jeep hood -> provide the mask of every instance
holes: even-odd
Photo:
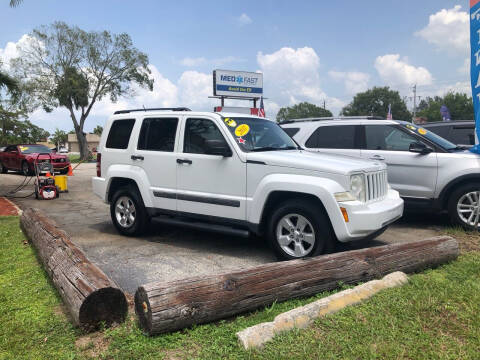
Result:
[[[314,153],[303,150],[282,150],[280,151],[254,152],[247,153],[247,161],[255,161],[262,162],[268,165],[324,172],[329,173],[338,173],[347,175],[353,172],[358,172],[363,171],[368,172],[386,169],[386,165],[380,162],[370,161],[348,156],[320,153]]]

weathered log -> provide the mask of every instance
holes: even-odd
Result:
[[[188,278],[173,282],[158,282],[140,286],[135,295],[135,310],[142,328],[149,335],[178,330],[187,327],[220,319],[268,305],[274,302],[304,296],[310,296],[323,291],[335,289],[339,283],[354,284],[380,277],[395,271],[410,273],[439,265],[457,258],[459,251],[458,242],[450,237],[442,236],[419,241],[382,246],[333,254],[300,260],[272,263],[228,273]]]
[[[67,234],[57,226],[55,222],[47,217],[37,209],[29,208],[23,212],[20,221],[21,226],[24,232],[35,247],[39,257],[70,312],[73,323],[86,331],[94,331],[103,323],[109,326],[115,323],[123,322],[127,316],[128,305],[125,295],[114,282],[110,279],[95,265],[90,262],[79,248],[74,245]]]

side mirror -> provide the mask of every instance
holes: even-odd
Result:
[[[206,154],[213,155],[217,155],[225,157],[230,157],[232,156],[232,152],[230,148],[227,143],[223,140],[210,139],[212,140],[207,140],[206,139],[205,144],[207,148],[206,150]]]
[[[417,153],[423,155],[429,154],[429,153],[433,152],[433,149],[429,147],[422,143],[418,142],[414,142],[410,144],[409,149],[410,152]]]

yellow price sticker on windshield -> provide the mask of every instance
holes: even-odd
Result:
[[[418,131],[418,133],[422,135],[426,135],[427,134],[427,130],[426,130],[423,128],[419,128]]]
[[[241,137],[246,135],[250,131],[250,127],[246,124],[240,124],[235,130],[235,134],[237,137]]]
[[[416,127],[408,124],[407,123],[406,127],[412,130],[416,130]]]
[[[29,147],[22,146],[19,147],[22,152],[29,149],[27,148]]]
[[[232,127],[236,127],[237,124],[236,124],[235,120],[229,118],[225,118],[224,121],[228,126]]]

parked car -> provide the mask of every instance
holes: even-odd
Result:
[[[451,142],[460,146],[469,147],[475,145],[475,122],[472,120],[457,120],[459,121],[440,122],[436,122],[424,124],[423,128],[427,129],[448,140]]]
[[[303,147],[310,151],[333,154],[340,154],[382,162],[388,165],[388,180],[392,187],[397,190],[408,205],[417,209],[440,211],[446,210],[453,222],[467,228],[478,227],[480,212],[480,156],[463,149],[427,129],[403,121],[385,120],[368,117],[345,117],[333,119],[306,119],[282,124],[283,128]]]
[[[68,153],[68,149],[64,147],[60,147],[58,151],[60,153]]]
[[[145,229],[150,218],[157,217],[159,221],[189,227],[246,236],[251,233],[265,236],[278,256],[284,260],[317,255],[331,250],[336,240],[346,242],[375,236],[403,214],[403,203],[398,193],[389,187],[386,180],[386,166],[380,162],[355,159],[334,155],[319,155],[304,151],[274,122],[261,118],[239,114],[226,114],[172,110],[142,110],[117,111],[107,122],[98,147],[97,164],[97,176],[92,179],[93,191],[109,205],[112,221],[119,232],[125,235],[138,235]]]
[[[34,172],[34,162],[37,156],[39,161],[50,161],[50,156],[52,160],[54,171],[64,174],[68,173],[68,166],[71,165],[67,156],[54,153],[47,147],[43,145],[31,144],[20,144],[18,145],[8,145],[0,154],[0,173],[5,173],[9,170],[20,171],[26,176],[32,175]]]

